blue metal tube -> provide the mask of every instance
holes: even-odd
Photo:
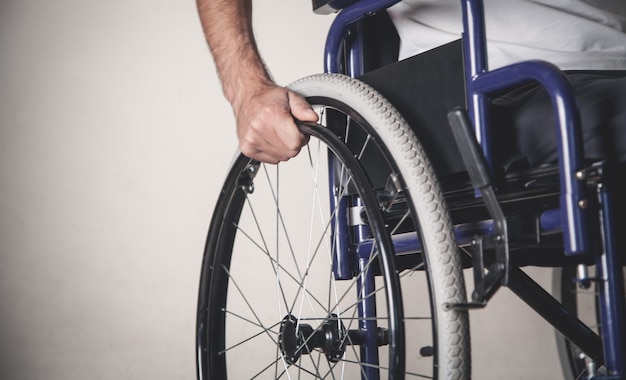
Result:
[[[464,246],[469,245],[471,241],[476,235],[487,236],[494,236],[494,224],[492,220],[486,220],[486,221],[455,226],[455,240],[459,246]],[[396,234],[392,236],[392,241],[394,248],[395,255],[403,255],[421,252],[423,247],[417,232],[405,232],[407,233]],[[360,241],[356,252],[361,255],[371,252],[373,241],[370,239]]]
[[[342,58],[341,49],[344,42],[348,41],[350,46],[346,46],[346,57],[345,74],[355,77],[364,74],[363,61],[363,44],[362,35],[358,21],[367,14],[381,9],[385,9],[398,1],[365,0],[345,9],[340,12],[331,26],[327,39],[325,51],[325,72],[339,73],[342,67],[340,62]],[[371,265],[371,258],[372,250],[366,252],[357,250],[358,266],[357,290],[359,299],[358,311],[359,317],[359,329],[364,332],[365,342],[360,348],[362,362],[371,365],[363,366],[362,373],[362,379],[379,379],[380,375],[378,368],[379,361],[377,324],[376,319],[376,304],[374,275]],[[336,246],[334,253],[333,268],[335,279],[347,279],[352,278],[351,255],[354,251],[350,249],[350,243],[347,234],[349,228],[353,228],[354,237],[356,241],[371,239],[368,226],[350,227],[346,216],[350,214],[347,209],[348,197],[342,197],[339,201],[340,206],[337,214],[333,217],[332,225],[338,227],[333,229],[333,240]],[[336,175],[331,175],[330,179],[331,187],[336,188]],[[360,200],[355,197],[351,206],[360,206]],[[352,35],[348,36],[349,29],[355,31]]]
[[[484,10],[482,1],[468,0],[461,0],[462,5],[463,23],[464,30],[463,39],[465,70],[467,93],[467,97],[468,115],[474,126],[477,140],[480,144],[484,155],[489,166],[492,167],[491,141],[488,131],[488,99],[485,95],[474,90],[474,80],[476,76],[488,70],[487,47],[485,29]]]
[[[324,72],[337,73],[341,72],[341,51],[342,43],[347,34],[348,30],[350,24],[362,18],[371,13],[388,8],[400,0],[362,0],[342,10],[338,13],[330,27],[325,44]]]
[[[488,115],[489,98],[493,93],[530,81],[536,81],[546,88],[555,110],[557,126],[561,193],[561,211],[549,210],[540,217],[540,225],[543,230],[552,231],[562,228],[566,254],[588,253],[589,249],[587,217],[585,210],[578,203],[586,200],[587,194],[583,183],[575,178],[575,172],[583,167],[584,161],[579,117],[570,85],[564,75],[554,66],[545,62],[529,61],[488,72],[484,14],[482,0],[462,0],[464,32],[463,39],[465,53],[468,112],[475,128],[475,133],[489,164],[493,166]],[[624,376],[625,358],[623,316],[625,312],[623,276],[613,242],[614,236],[609,219],[605,217],[603,228],[605,232],[605,253],[598,261],[599,275],[603,278],[601,302],[607,368],[612,371],[611,375]],[[363,0],[340,11],[330,28],[325,45],[324,71],[337,73],[341,71],[342,48],[351,25],[369,13],[388,8],[400,0]],[[393,238],[397,254],[411,253],[422,250],[417,233],[407,233]],[[361,44],[360,37],[355,37],[356,43],[347,48],[347,71],[353,75],[362,74]],[[486,235],[493,234],[493,224],[488,221],[483,224],[471,226],[458,226],[455,230],[459,244],[463,245],[478,231]],[[359,265],[363,267],[365,258],[371,252],[372,243],[369,239],[358,244]],[[346,237],[340,234],[333,238],[337,242],[336,257],[348,253]],[[604,215],[609,215],[609,201],[606,194],[600,194]],[[361,305],[360,316],[371,315],[372,310],[368,300]],[[360,293],[366,292],[370,285],[367,277],[359,280]],[[372,332],[365,317],[361,329]],[[370,342],[362,350],[378,352]],[[376,363],[371,359],[364,353],[365,363]],[[346,220],[341,229],[349,228]],[[376,335],[369,333],[369,339]],[[345,215],[342,205],[341,215]]]
[[[551,99],[555,111],[557,127],[561,194],[561,210],[565,249],[567,254],[588,253],[589,245],[588,240],[587,219],[585,210],[579,206],[579,202],[586,199],[586,190],[583,181],[576,180],[575,173],[583,167],[583,155],[582,140],[579,116],[572,90],[570,85],[563,73],[555,66],[549,63],[540,61],[527,61],[477,75],[473,80],[472,90],[478,94],[484,95],[530,81],[536,81],[545,87]]]
[[[380,374],[378,368],[379,361],[376,313],[376,290],[373,269],[371,263],[371,255],[373,251],[363,252],[359,255],[359,273],[361,274],[357,282],[357,289],[359,297],[358,314],[359,312],[359,329],[365,333],[365,342],[360,348],[361,358],[361,362],[371,364],[362,368],[362,379],[379,379]]]
[[[560,209],[550,209],[545,211],[540,215],[539,220],[539,227],[542,232],[562,232],[562,217]]]
[[[347,280],[353,278],[352,263],[350,259],[350,254],[348,232],[348,211],[347,198],[340,195],[339,183],[337,185],[337,175],[335,172],[335,156],[329,152],[328,157],[329,197],[331,220],[331,233],[333,265],[333,273],[336,280]]]
[[[489,94],[530,80],[536,80],[546,87],[551,96],[556,113],[559,137],[559,151],[562,195],[561,195],[565,250],[569,254],[587,253],[589,248],[586,215],[583,209],[578,207],[578,202],[585,199],[585,190],[583,184],[575,179],[575,171],[583,167],[582,141],[578,118],[575,104],[569,84],[561,72],[554,66],[547,63],[535,61],[527,62],[488,72],[483,5],[481,0],[462,0],[463,20],[465,30],[464,39],[469,115],[475,126],[476,135],[489,164],[492,165],[491,148],[487,108]],[[384,9],[396,3],[399,0],[363,0],[340,11],[330,28],[325,47],[325,72],[340,72],[341,46],[350,24],[362,18],[369,13]],[[350,58],[350,70],[354,75],[360,74],[360,63]],[[350,57],[356,59],[361,50],[357,43],[355,50],[349,49]]]
[[[464,31],[463,41],[465,52],[467,98],[469,115],[474,124],[476,135],[489,165],[493,166],[488,116],[489,96],[495,92],[532,80],[539,82],[549,93],[555,110],[559,142],[558,146],[561,188],[561,204],[565,250],[567,254],[576,254],[587,253],[589,248],[586,212],[578,206],[579,201],[585,200],[585,192],[584,183],[575,179],[575,172],[583,167],[582,139],[578,112],[569,82],[557,67],[549,63],[537,61],[528,61],[488,72],[487,49],[483,3],[481,0],[462,0]]]
[[[487,46],[485,30],[484,9],[482,0],[461,0],[462,6],[464,32],[463,41],[466,60],[465,60],[467,79],[469,82],[477,75],[488,70],[487,51]]]
[[[360,20],[353,23],[350,29],[353,33],[349,36],[349,45],[347,51],[348,57],[346,70],[348,75],[354,78],[364,74],[365,72],[364,66],[363,45],[364,43],[362,29],[362,23]]]
[[[457,225],[454,228],[456,242],[460,246],[467,246],[476,235],[485,236],[494,236],[494,224],[492,220],[485,220],[480,222]],[[422,244],[418,235],[416,232],[405,232],[407,233],[397,234],[392,236],[392,240],[395,254],[398,255],[417,253],[422,251]],[[562,222],[560,209],[550,209],[543,212],[539,217],[539,221],[540,231],[546,233],[562,232]],[[371,239],[361,241],[358,246],[357,252],[367,252],[371,251],[372,243]]]
[[[597,278],[599,289],[599,300],[601,312],[601,330],[603,343],[605,363],[609,376],[618,379],[626,379],[626,332],[624,326],[624,319],[626,315],[624,280],[619,253],[615,244],[617,237],[613,228],[615,222],[611,215],[612,203],[610,194],[605,187],[601,186],[598,192],[601,208],[603,251],[597,258]]]

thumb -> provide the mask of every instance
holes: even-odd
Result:
[[[289,104],[291,111],[292,115],[297,119],[303,121],[314,122],[318,121],[318,117],[317,113],[313,110],[309,103],[301,96],[293,92],[289,92]]]

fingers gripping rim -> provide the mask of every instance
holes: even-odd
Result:
[[[438,183],[425,153],[415,135],[402,117],[391,104],[372,88],[358,80],[340,74],[318,74],[294,82],[289,87],[306,98],[324,97],[339,101],[352,108],[369,122],[390,153],[406,183],[411,202],[421,230],[426,259],[431,281],[431,287],[435,301],[433,308],[437,330],[437,355],[439,367],[438,378],[470,378],[470,360],[469,327],[467,312],[456,310],[444,311],[444,304],[451,303],[466,302],[465,288],[462,273],[462,269],[449,216]]]

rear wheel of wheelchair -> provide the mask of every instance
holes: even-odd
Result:
[[[445,306],[466,301],[460,261],[442,196],[426,158],[409,127],[387,101],[361,82],[339,75],[322,74],[298,81],[290,87],[305,96],[319,113],[321,126],[303,126],[311,138],[298,157],[275,166],[259,164],[240,155],[232,166],[213,215],[202,270],[197,319],[198,375],[203,379],[298,378],[370,379],[385,378],[470,378],[468,313]],[[422,242],[405,250],[397,242]]]

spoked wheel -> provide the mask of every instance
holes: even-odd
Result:
[[[597,296],[594,283],[587,289],[579,289],[576,279],[576,267],[553,268],[553,294],[562,304],[567,311],[579,317],[583,317],[586,321],[597,333],[598,329],[596,310]],[[586,379],[587,370],[584,352],[573,344],[562,335],[556,331],[557,348],[564,375],[566,379]]]
[[[469,344],[467,312],[445,308],[449,304],[466,302],[460,263],[449,221],[435,178],[413,134],[393,108],[370,88],[353,79],[335,75],[317,75],[295,83],[291,88],[304,95],[320,114],[320,125],[302,127],[312,138],[297,158],[275,166],[259,164],[240,155],[232,166],[215,209],[205,251],[200,290],[197,326],[198,374],[201,379],[283,379],[296,378],[344,379],[469,378]]]
[[[576,267],[553,268],[553,294],[562,304],[566,310],[576,316],[596,333],[601,335],[601,328],[599,310],[599,296],[596,282],[592,281],[581,286],[577,281],[577,271]],[[590,375],[590,367],[589,360],[581,349],[557,332],[556,336],[557,348],[564,376],[567,379],[587,379]],[[595,365],[591,368],[596,375],[606,375],[605,367]],[[595,278],[595,266],[588,268],[590,278]],[[624,274],[626,279],[626,268],[623,268]]]

